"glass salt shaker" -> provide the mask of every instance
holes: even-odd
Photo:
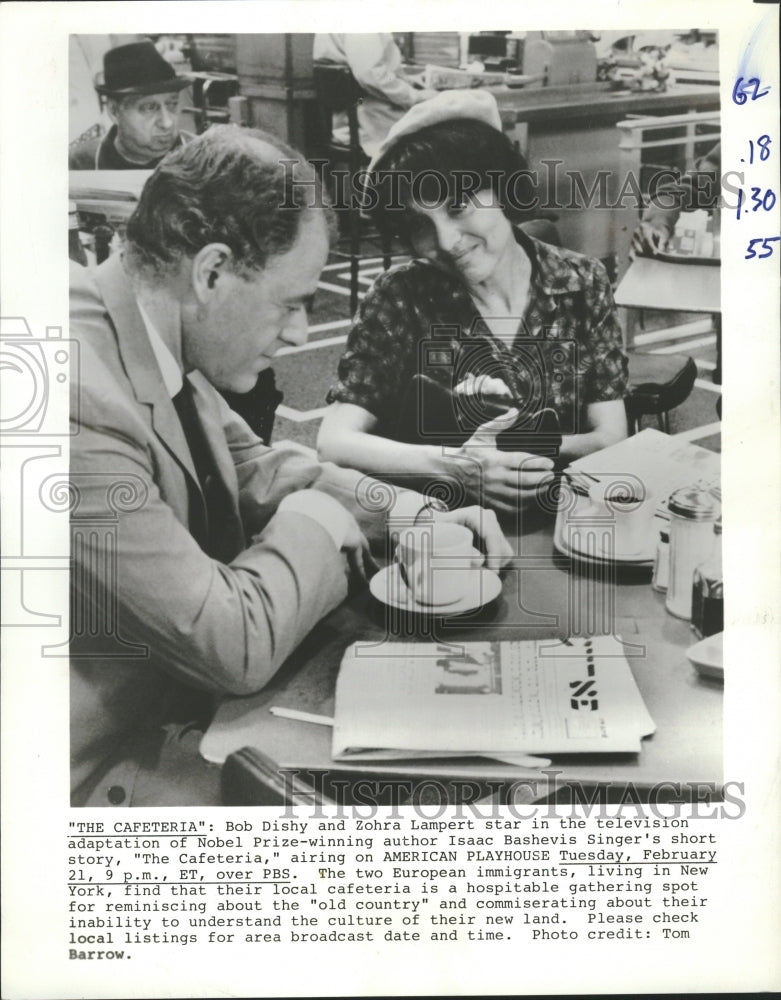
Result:
[[[724,631],[723,576],[721,543],[722,525],[719,519],[714,525],[714,548],[709,558],[695,569],[692,590],[692,608],[691,625],[699,639]]]
[[[668,587],[665,604],[668,611],[679,618],[690,620],[692,613],[692,588],[695,569],[709,557],[714,547],[714,536],[713,524],[720,513],[719,504],[708,490],[695,486],[677,489],[670,498],[668,505],[670,516],[670,566]]]

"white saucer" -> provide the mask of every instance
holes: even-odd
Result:
[[[623,552],[614,552],[608,557],[601,553],[591,552],[569,544],[565,529],[566,516],[559,509],[554,530],[554,548],[562,554],[590,564],[603,564],[610,561],[642,566],[653,565],[655,558],[655,550],[654,543],[649,540],[649,545],[648,549],[631,553]],[[580,537],[578,533],[574,533],[575,540]]]
[[[371,594],[378,600],[387,605],[405,611],[426,615],[448,615],[459,614],[479,608],[498,597],[502,590],[502,581],[497,574],[484,568],[474,571],[475,585],[471,593],[455,602],[444,605],[424,605],[415,601],[403,580],[396,564],[392,564],[374,575],[369,584]]]
[[[700,675],[714,679],[724,680],[723,655],[723,631],[707,637],[686,650],[686,655]]]
[[[603,565],[610,562],[632,566],[654,566],[654,556],[648,552],[627,553],[615,552],[608,556],[601,553],[592,552],[568,545],[561,533],[556,532],[554,536],[554,548],[562,554],[568,556],[584,563],[595,565]]]

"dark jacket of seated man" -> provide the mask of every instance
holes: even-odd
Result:
[[[68,170],[126,170],[153,169],[170,150],[142,164],[126,159],[116,147],[117,126],[113,124],[108,133],[102,136],[91,137],[77,143],[68,152]],[[191,133],[180,130],[170,149],[176,149],[194,137]]]

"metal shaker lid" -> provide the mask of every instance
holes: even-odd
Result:
[[[697,521],[715,521],[720,513],[720,505],[708,490],[695,486],[690,486],[677,489],[671,496],[668,503],[669,512],[685,519]]]

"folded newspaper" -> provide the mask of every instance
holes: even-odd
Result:
[[[346,651],[337,680],[332,752],[334,760],[388,760],[480,756],[511,762],[525,754],[638,753],[642,738],[656,730],[627,663],[613,637],[595,637],[587,639],[455,643],[355,643]]]
[[[721,455],[717,453],[651,428],[646,429],[607,448],[576,460],[566,470],[571,478],[587,476],[589,480],[600,479],[620,479],[630,487],[642,484],[647,494],[657,498],[659,516],[667,517],[667,500],[675,489],[695,484],[711,491],[717,499],[721,498],[720,483]]]

